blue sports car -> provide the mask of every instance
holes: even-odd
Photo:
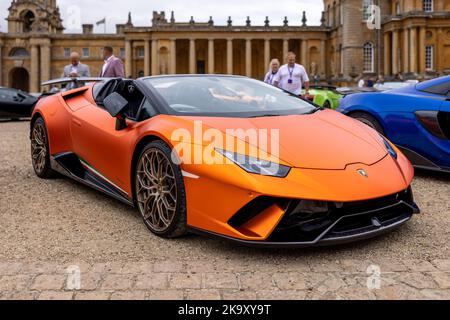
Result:
[[[450,172],[450,75],[417,84],[384,92],[356,93],[343,98],[337,110],[372,127],[382,134],[399,147],[417,168]]]

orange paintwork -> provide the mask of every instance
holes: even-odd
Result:
[[[276,158],[269,154],[267,159],[292,167],[291,171],[285,179],[249,174],[234,164],[210,165],[181,164],[183,170],[199,178],[184,176],[187,199],[188,225],[243,240],[265,240],[278,224],[284,213],[277,207],[270,208],[238,231],[227,223],[241,208],[260,195],[297,199],[349,202],[373,199],[397,193],[408,188],[412,182],[414,171],[408,160],[398,151],[398,161],[389,156],[381,138],[375,131],[356,121],[331,110],[324,111],[309,115],[244,119],[203,117],[180,117],[160,115],[140,123],[128,122],[128,127],[122,131],[115,131],[115,120],[104,110],[96,106],[92,98],[92,86],[84,94],[65,101],[61,94],[42,99],[35,108],[34,115],[42,115],[48,128],[50,153],[54,155],[72,151],[132,197],[132,157],[138,143],[147,136],[156,136],[172,147],[183,141],[188,147],[207,148],[207,143],[199,139],[189,142],[172,139],[173,130],[184,128],[194,136],[194,120],[202,120],[204,129],[213,128],[220,129],[225,137],[225,129],[278,129],[280,134],[280,156]],[[364,168],[370,178],[364,178],[356,172]],[[255,150],[256,146],[246,145],[247,151]]]

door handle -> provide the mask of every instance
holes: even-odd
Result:
[[[78,119],[73,119],[73,123],[80,127],[82,126],[82,125],[81,121],[77,120]]]

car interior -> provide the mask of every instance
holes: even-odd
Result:
[[[94,88],[94,99],[99,107],[104,108],[104,101],[111,93],[115,92],[121,95],[128,103],[127,109],[124,115],[129,119],[137,122],[145,120],[156,114],[156,113],[142,92],[138,89],[133,80],[114,79],[102,84],[96,84],[96,88]]]

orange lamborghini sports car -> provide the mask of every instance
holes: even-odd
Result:
[[[190,232],[214,236],[252,246],[283,247],[303,247],[345,243],[377,236],[399,227],[420,211],[414,202],[411,186],[414,174],[411,164],[399,150],[376,131],[357,121],[331,110],[324,110],[287,92],[245,77],[209,75],[184,75],[147,77],[135,80],[107,79],[40,99],[33,113],[31,124],[32,163],[37,176],[47,179],[59,172],[138,209],[148,229],[160,237],[175,238]]]

